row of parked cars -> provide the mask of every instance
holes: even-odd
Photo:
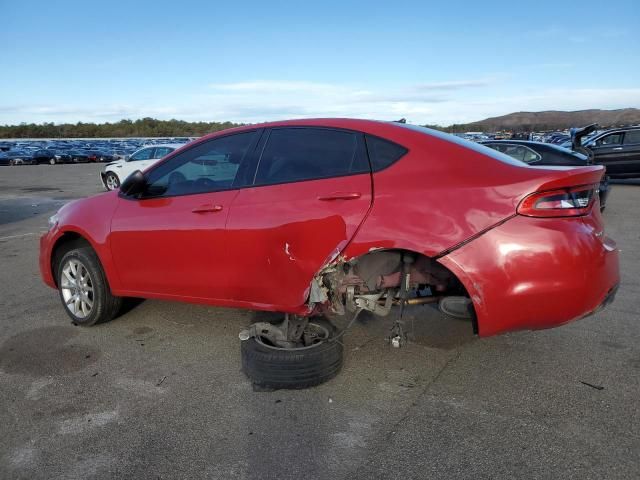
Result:
[[[598,130],[596,125],[590,125],[582,128],[571,129],[568,142],[561,136],[551,134],[546,142],[530,140],[513,139],[505,140],[485,140],[480,142],[526,163],[544,165],[563,165],[572,166],[588,164],[600,164],[606,167],[607,176],[614,178],[640,178],[640,126],[635,126],[605,130]]]
[[[144,146],[151,146],[164,143],[181,144],[188,142],[190,138],[179,137],[181,138],[148,138],[87,140],[40,140],[8,141],[0,142],[0,166],[48,164],[52,165],[61,164],[99,162],[109,162],[126,159],[132,154]]]

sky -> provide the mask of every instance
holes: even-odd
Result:
[[[0,124],[31,122],[109,122],[146,117],[195,121],[257,122],[291,118],[326,117],[353,117],[391,120],[403,117],[412,123],[445,125],[468,122],[516,111],[640,108],[640,1],[474,1],[332,1],[312,2],[248,1],[58,1],[0,0]]]

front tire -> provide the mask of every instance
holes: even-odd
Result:
[[[108,172],[105,176],[105,185],[108,190],[116,190],[120,187],[120,183],[119,179],[116,174],[112,172]]]
[[[53,158],[52,157],[49,161],[50,166],[51,165],[55,165],[56,164],[56,160]]]
[[[117,315],[122,304],[122,298],[113,296],[109,287],[106,277],[96,254],[91,247],[79,247],[68,251],[60,258],[57,264],[57,281],[60,297],[66,312],[75,324],[85,326],[90,326],[111,320]]]

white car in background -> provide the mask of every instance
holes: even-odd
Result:
[[[119,188],[121,183],[132,173],[137,170],[144,170],[175,150],[186,144],[161,144],[157,145],[146,146],[136,151],[126,159],[108,163],[100,173],[103,184],[107,190],[115,190]]]

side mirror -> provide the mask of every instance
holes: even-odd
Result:
[[[146,179],[143,174],[140,170],[136,170],[125,179],[122,183],[120,187],[120,192],[124,195],[133,197],[141,193],[146,189],[147,183]]]

